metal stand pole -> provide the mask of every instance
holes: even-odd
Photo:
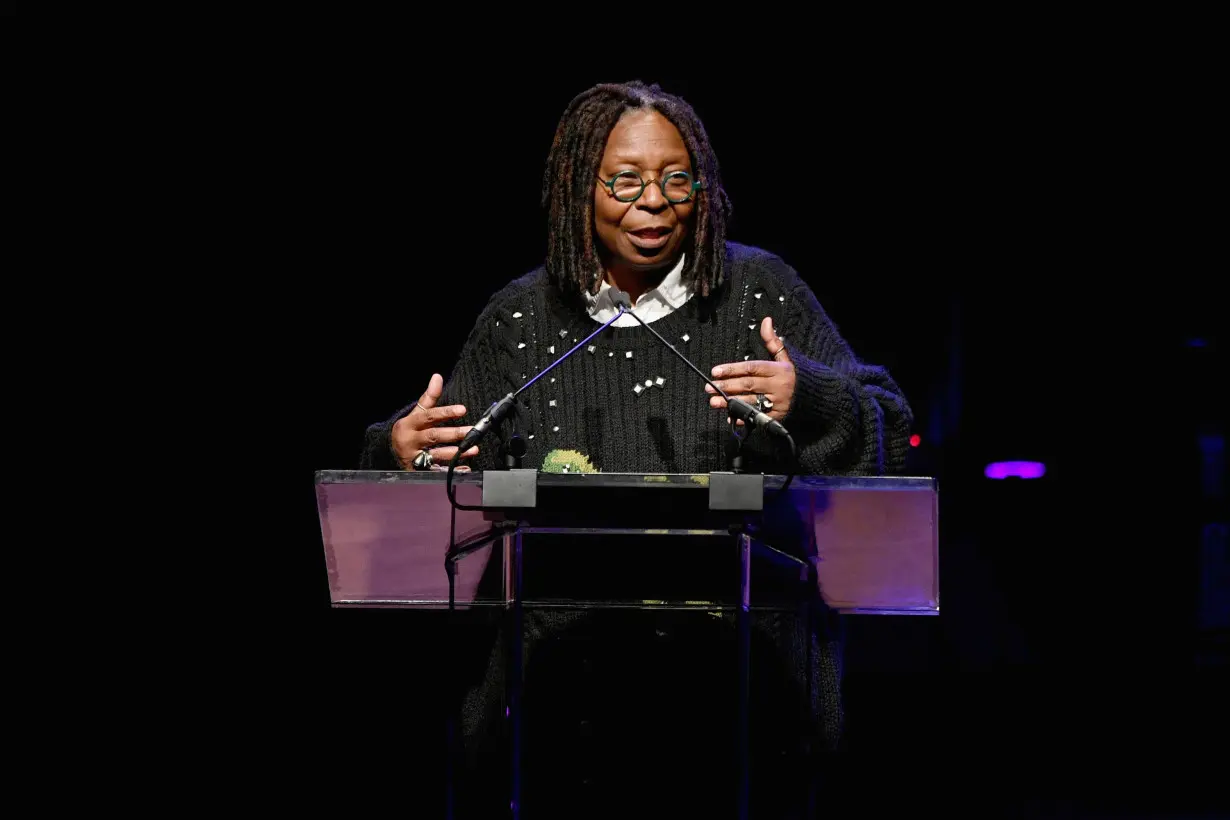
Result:
[[[506,553],[511,595],[511,624],[508,632],[509,648],[509,674],[508,679],[510,716],[512,740],[511,761],[511,789],[510,812],[513,820],[519,820],[521,813],[522,783],[522,702],[523,669],[522,556],[522,533],[519,527],[506,541]]]
[[[749,801],[749,747],[750,633],[750,603],[751,537],[746,533],[741,533],[738,537],[740,564],[740,595],[737,615],[738,637],[739,712],[738,735],[739,774],[737,818],[747,820]]]

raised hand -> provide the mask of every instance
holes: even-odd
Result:
[[[434,462],[433,469],[445,470],[457,452],[457,446],[447,446],[461,441],[473,426],[438,426],[442,423],[463,417],[467,409],[461,405],[436,406],[443,392],[443,378],[439,373],[433,374],[426,389],[411,412],[397,421],[392,428],[392,447],[403,469],[413,469],[412,462],[421,450],[430,450]],[[471,458],[479,452],[479,448],[473,445],[461,458]],[[468,469],[458,466],[459,470]]]
[[[732,397],[738,397],[755,407],[761,394],[773,405],[763,411],[779,422],[785,418],[790,409],[796,382],[796,371],[783,342],[775,334],[771,317],[765,317],[760,327],[760,334],[774,361],[752,360],[720,364],[714,367],[711,374],[714,383]],[[727,402],[706,383],[705,390],[710,396],[710,406],[714,408],[726,408]]]

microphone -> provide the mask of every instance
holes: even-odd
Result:
[[[694,364],[633,311],[630,298],[627,293],[612,287],[611,294],[612,301],[648,330],[663,344],[673,352],[693,370],[727,402],[729,415],[733,419],[741,420],[750,427],[758,427],[766,430],[774,435],[789,438],[789,434],[781,423],[739,398],[733,398],[715,384]]]
[[[611,298],[620,308],[621,314],[626,312],[656,337],[659,341],[673,352],[719,394],[727,401],[729,418],[743,420],[748,427],[758,427],[768,431],[785,442],[789,449],[791,468],[784,483],[775,493],[776,497],[783,496],[793,480],[797,455],[796,445],[784,426],[772,418],[741,399],[731,397],[709,379],[710,378],[632,310],[630,297],[624,292],[612,287]]]
[[[499,425],[514,408],[515,398],[519,391],[511,392],[499,401],[494,403],[466,435],[458,448],[458,452],[466,452],[477,442],[484,437],[490,428]]]
[[[727,401],[730,416],[743,420],[746,424],[767,429],[771,434],[788,438],[789,434],[779,422],[745,401],[736,397],[731,398],[722,394]]]
[[[614,323],[627,311],[626,305],[631,304],[626,302],[617,304],[619,309],[615,315],[600,327],[515,391],[510,393],[492,405],[462,440],[448,468],[446,487],[448,496],[454,508],[464,510],[483,510],[483,507],[459,504],[456,500],[453,479],[454,470],[462,455],[478,442],[493,428],[501,424],[508,415],[514,411],[517,397]]]

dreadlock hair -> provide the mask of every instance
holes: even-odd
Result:
[[[572,303],[599,289],[602,273],[594,246],[593,210],[595,178],[611,130],[626,111],[642,109],[658,111],[679,130],[690,156],[694,173],[703,186],[696,194],[693,228],[685,246],[686,263],[681,272],[682,281],[701,297],[708,297],[724,280],[725,242],[731,203],[721,184],[718,164],[703,125],[689,104],[653,85],[637,81],[621,84],[599,84],[574,97],[562,115],[548,156],[542,190],[542,204],[548,211],[548,248],[546,264],[549,280]]]

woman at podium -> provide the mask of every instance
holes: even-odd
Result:
[[[559,122],[546,162],[541,199],[547,215],[548,252],[542,266],[520,276],[492,295],[474,323],[448,379],[435,374],[415,401],[368,429],[360,467],[371,470],[440,470],[491,403],[516,390],[617,314],[624,294],[640,321],[626,314],[520,396],[510,423],[496,427],[460,456],[473,471],[503,469],[505,448],[514,432],[526,447],[520,465],[553,472],[704,473],[729,469],[733,440],[726,401],[641,323],[650,325],[722,390],[786,426],[797,447],[797,464],[788,463],[789,453],[760,431],[737,438],[743,471],[768,474],[881,475],[899,472],[904,465],[913,413],[894,380],[884,368],[860,361],[805,283],[784,259],[763,250],[731,241],[727,234],[730,203],[704,126],[685,101],[649,84],[599,84],[572,99]],[[629,663],[651,656],[659,666],[621,677],[641,681],[654,705],[640,712],[642,726],[618,726],[638,772],[669,765],[675,753],[704,754],[703,720],[687,723],[693,734],[681,746],[671,726],[655,726],[650,714],[675,717],[704,708],[678,676],[706,675],[693,669],[664,672],[660,665],[670,661],[653,646],[661,631],[616,628],[588,632],[590,644],[616,641]],[[834,749],[840,736],[838,640],[824,618],[777,632],[771,641],[783,658],[810,642],[812,668],[800,673],[819,680],[820,698],[810,714],[809,744]],[[499,688],[480,681],[467,694],[467,743],[482,746],[484,717],[494,718]],[[576,617],[527,612],[527,631],[547,641],[552,634],[577,634]],[[575,770],[576,746],[560,740],[556,769],[538,759],[526,764],[557,791],[563,778],[543,774]],[[784,728],[768,742],[792,760],[794,729]],[[620,709],[620,723],[638,723],[636,710]],[[592,694],[607,702],[626,693]],[[591,785],[597,775],[576,774]]]

